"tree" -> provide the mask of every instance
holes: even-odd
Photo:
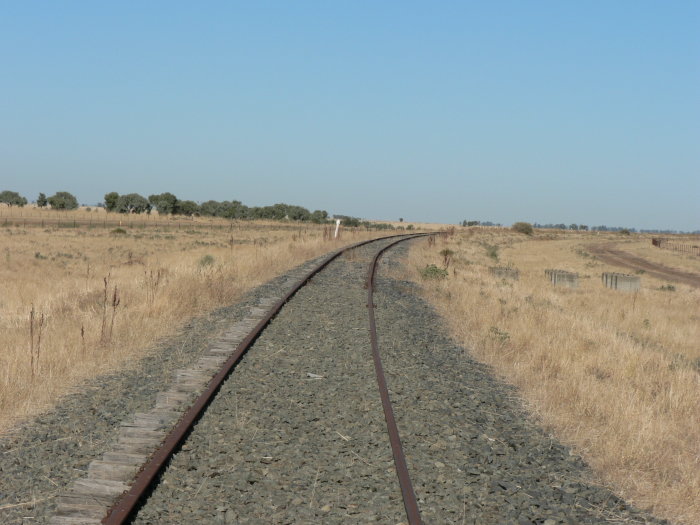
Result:
[[[307,221],[311,219],[311,214],[308,209],[300,206],[287,206],[286,215],[290,220],[301,221]]]
[[[178,203],[178,199],[174,194],[167,192],[164,193],[151,195],[147,198],[153,207],[155,207],[160,214],[172,214],[177,212],[175,211]]]
[[[104,201],[105,207],[107,211],[115,211],[118,199],[119,199],[119,194],[116,192],[110,192],[104,195]]]
[[[214,200],[210,200],[205,202],[200,205],[200,214],[203,216],[222,216],[225,208],[223,203]]]
[[[16,192],[7,190],[0,192],[0,203],[4,203],[10,206],[19,206],[21,207],[27,204],[27,199]]]
[[[517,222],[512,225],[512,230],[521,233],[528,235],[532,235],[534,232],[533,228],[531,224],[526,222]]]
[[[579,225],[579,230],[586,231],[588,230],[588,227],[589,226],[581,224],[583,225]]]
[[[150,212],[151,208],[150,202],[142,196],[136,193],[131,193],[119,197],[116,203],[114,210],[120,213],[135,213]]]
[[[40,192],[37,198],[36,203],[38,207],[43,208],[47,206],[48,204],[47,198],[45,194]]]
[[[222,216],[226,218],[233,219],[243,219],[249,217],[249,208],[241,203],[240,201],[224,201],[222,204]]]
[[[79,205],[77,200],[75,196],[68,192],[62,191],[64,192],[58,192],[52,196],[47,199],[49,203],[53,209],[61,209],[70,210],[77,209]]]
[[[577,225],[574,223],[569,226],[569,229],[572,230],[577,231],[579,229],[578,225]]]
[[[318,224],[318,223],[322,223],[327,221],[328,217],[328,212],[324,210],[315,210],[311,215],[311,221]]]
[[[175,208],[173,213],[187,216],[191,216],[199,213],[199,206],[196,202],[189,200],[181,201],[177,200]]]

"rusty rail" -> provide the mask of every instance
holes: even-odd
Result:
[[[407,239],[399,239],[378,251],[371,264],[367,281],[369,321],[372,352],[378,386],[390,440],[394,462],[401,490],[409,525],[422,525],[422,521],[417,501],[410,477],[400,438],[398,427],[395,419],[381,360],[379,352],[374,311],[376,307],[373,301],[374,281],[378,262],[383,253],[396,244]]]
[[[162,445],[141,468],[129,490],[123,493],[110,509],[101,522],[106,525],[121,525],[129,519],[143,496],[149,489],[161,471],[211,402],[223,383],[255,340],[286,303],[311,279],[337,258],[348,251],[373,242],[393,238],[400,238],[379,252],[375,257],[372,268],[376,267],[379,254],[400,241],[427,235],[428,234],[393,235],[356,243],[338,251],[314,268],[279,301],[266,314],[240,344],[209,383],[206,389],[194,402],[166,437]],[[398,430],[395,437],[391,437],[392,430],[389,431],[402,490],[406,494],[404,487],[408,473],[402,451],[400,454],[403,465],[400,470],[393,441],[398,438]],[[421,524],[411,518],[417,511],[417,504],[408,478],[412,504],[405,503],[410,525]],[[370,305],[373,277],[373,270],[369,280]],[[376,330],[373,326],[373,350],[376,345]],[[388,393],[382,394],[382,403],[388,402]],[[374,323],[373,309],[370,308],[371,327]],[[386,380],[383,385],[386,391]],[[400,450],[400,440],[398,444]]]

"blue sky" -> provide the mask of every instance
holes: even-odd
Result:
[[[40,192],[71,191],[85,204],[101,202],[106,192],[151,194],[169,191],[186,200],[240,200],[251,206],[283,202],[368,218],[457,223],[462,220],[523,221],[700,230],[700,2],[600,1],[388,2],[352,1],[160,2],[0,1],[0,189],[18,191],[32,201]]]

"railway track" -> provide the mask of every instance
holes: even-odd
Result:
[[[409,525],[417,525],[422,523],[391,405],[387,383],[382,367],[378,347],[374,315],[373,292],[375,273],[380,256],[388,249],[402,241],[426,235],[424,234],[391,236],[385,240],[364,242],[339,251],[311,270],[280,299],[270,298],[263,301],[264,305],[270,304],[269,309],[258,308],[251,319],[258,321],[236,346],[212,379],[208,380],[209,365],[218,364],[229,347],[242,336],[251,322],[238,324],[223,341],[223,348],[214,348],[212,355],[205,356],[194,369],[178,371],[179,388],[163,393],[159,402],[151,413],[137,415],[134,423],[124,426],[116,448],[91,464],[89,478],[78,481],[60,500],[51,524],[100,523],[116,525],[133,520],[138,506],[144,501],[146,494],[153,490],[165,465],[182,446],[195,424],[202,416],[236,366],[271,321],[295,294],[338,257],[371,244],[383,244],[372,259],[367,276],[366,285],[368,295],[366,304],[369,314],[369,333],[378,387],[404,506]],[[188,399],[188,390],[197,390],[206,380],[206,387],[179,419],[177,409]],[[147,453],[149,459],[139,467],[136,475],[127,488],[125,483],[134,469],[134,464]],[[103,508],[121,489],[125,489],[108,509]],[[325,379],[320,374],[307,373],[310,380]],[[162,439],[162,443],[150,454],[149,446]],[[175,425],[166,434],[164,427],[177,418]]]
[[[97,523],[167,524],[354,523],[423,523],[550,525],[570,523],[664,523],[587,480],[590,475],[584,463],[530,420],[518,402],[515,390],[495,379],[488,368],[470,359],[467,352],[445,336],[436,313],[417,296],[415,285],[395,277],[406,243],[397,245],[378,260],[377,251],[395,240],[387,239],[356,247],[324,263],[324,269],[310,278],[310,266],[292,273],[253,297],[248,314],[229,324],[198,354],[193,367],[176,371],[173,383],[149,398],[155,403],[111,427],[116,430],[89,466],[72,458],[91,437],[96,419],[89,414],[110,401],[110,393],[97,390],[78,396],[70,409],[47,415],[48,424],[9,445],[0,443],[0,522],[9,524],[48,523],[70,525]],[[217,392],[202,415],[196,416],[169,458],[152,453],[161,442],[178,442],[169,432],[203,391]],[[47,489],[38,498],[34,488],[44,477],[54,486],[61,470],[61,480],[83,469],[88,473],[57,493]],[[401,439],[399,452],[388,436],[383,398],[390,400]],[[229,373],[219,370],[248,340],[253,343]],[[4,506],[2,498],[8,486],[29,487]],[[380,362],[387,390],[380,396],[374,362]],[[130,490],[131,481],[138,470],[145,493]],[[118,392],[136,397],[137,382],[129,381]],[[371,314],[377,327],[377,337],[369,337],[368,321]],[[140,467],[151,455],[162,468]],[[216,374],[226,378],[219,387],[208,388]],[[28,448],[42,461],[34,462],[21,450]],[[367,277],[370,265],[379,269],[374,279]],[[61,450],[67,450],[64,463],[56,466]],[[380,349],[382,357],[372,356],[372,347]],[[249,332],[266,326],[257,337]],[[376,282],[374,293],[364,285]],[[61,423],[62,432],[48,431]],[[275,315],[270,309],[285,304]]]

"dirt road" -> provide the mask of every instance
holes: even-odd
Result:
[[[634,270],[642,270],[647,274],[663,280],[685,284],[696,287],[700,287],[700,275],[695,273],[679,270],[657,263],[652,262],[640,257],[623,251],[617,248],[615,243],[605,243],[603,244],[594,244],[586,246],[590,253],[606,263],[613,265],[620,266]]]

